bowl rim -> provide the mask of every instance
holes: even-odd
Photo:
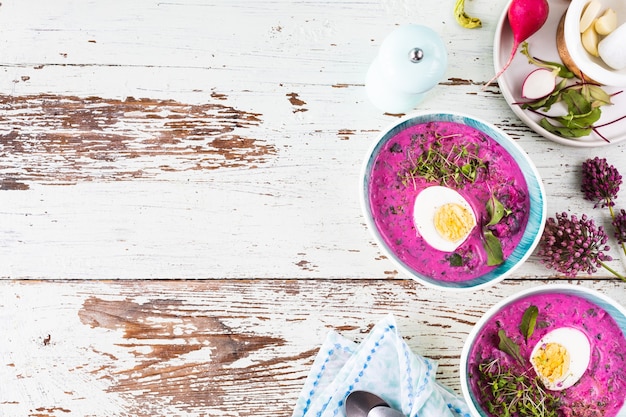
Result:
[[[460,358],[460,381],[462,394],[473,416],[480,417],[488,416],[480,411],[474,402],[468,382],[467,366],[469,355],[479,332],[490,319],[498,312],[508,305],[519,300],[531,295],[546,293],[573,293],[595,303],[597,302],[588,298],[593,298],[601,301],[613,309],[623,317],[620,319],[616,318],[613,311],[608,311],[609,315],[615,320],[626,337],[626,308],[610,297],[595,289],[569,283],[557,283],[530,287],[517,292],[506,297],[495,304],[484,313],[472,328],[464,343]],[[617,417],[621,417],[626,410],[626,402]],[[605,305],[600,307],[606,310]]]
[[[582,45],[580,38],[579,25],[580,17],[584,8],[591,0],[572,0],[565,14],[564,31],[564,39],[567,50],[572,59],[583,74],[596,81],[607,86],[626,87],[626,69],[613,71],[606,68],[594,61],[586,51]]]
[[[404,116],[381,131],[371,145],[361,166],[360,181],[360,203],[367,227],[379,247],[398,269],[411,278],[430,288],[440,289],[452,291],[472,291],[494,285],[500,282],[522,265],[531,255],[538,244],[544,229],[547,216],[546,194],[542,178],[532,160],[522,147],[500,128],[482,119],[463,112],[436,110],[426,110],[413,112]],[[530,212],[534,210],[539,214],[536,230],[528,230],[528,223],[521,240],[517,247],[504,263],[488,273],[486,278],[482,276],[465,281],[454,282],[434,280],[426,277],[411,269],[399,259],[386,244],[374,222],[369,201],[369,166],[375,159],[378,151],[385,143],[399,132],[407,128],[428,121],[450,121],[468,125],[468,121],[474,121],[469,125],[482,131],[498,143],[518,161],[522,157],[529,172],[522,169],[529,191],[531,202]],[[526,245],[527,249],[520,256],[517,252],[523,240],[533,237]],[[532,196],[531,189],[535,191],[536,195]]]

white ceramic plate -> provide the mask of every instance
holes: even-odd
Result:
[[[581,138],[564,138],[548,132],[539,125],[540,116],[521,108],[517,103],[522,102],[521,91],[522,82],[529,73],[537,67],[529,63],[526,57],[518,51],[511,65],[498,80],[501,91],[506,101],[516,115],[527,125],[540,135],[555,142],[567,145],[581,147],[595,147],[615,144],[626,140],[626,119],[600,129],[600,133],[611,142],[605,141],[595,133]],[[561,62],[556,45],[556,34],[559,21],[569,5],[569,0],[549,0],[550,13],[547,21],[541,29],[528,39],[530,53],[535,57],[546,61]],[[496,71],[500,70],[509,57],[513,39],[507,16],[508,3],[498,22],[494,40],[494,66]],[[626,115],[626,90],[612,98],[614,105],[602,107],[602,117],[595,125],[600,125],[617,119]],[[550,114],[555,115],[566,114],[565,108],[559,104],[552,107]],[[604,87],[605,91],[610,94],[617,93],[621,89],[613,87]]]

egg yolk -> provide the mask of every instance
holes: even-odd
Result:
[[[552,383],[561,379],[562,379],[569,369],[570,359],[570,355],[567,349],[563,346],[557,343],[548,343],[538,349],[532,360],[538,373]]]
[[[471,230],[474,226],[474,218],[468,209],[459,204],[453,203],[448,203],[443,205],[435,212],[434,219],[434,226],[438,233],[445,239],[449,241],[455,242],[465,237]]]

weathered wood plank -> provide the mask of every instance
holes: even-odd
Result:
[[[350,280],[253,280],[178,281],[132,281],[0,282],[0,333],[4,337],[0,349],[0,414],[42,416],[230,416],[289,415],[315,355],[327,332],[332,328],[355,341],[361,340],[374,323],[390,312],[397,318],[400,332],[414,351],[439,361],[438,379],[459,391],[458,360],[464,340],[473,325],[490,306],[521,289],[556,281],[509,281],[488,290],[461,294],[428,290],[410,280],[370,280],[366,282]],[[626,288],[618,280],[605,281],[568,281],[601,291],[619,301],[626,302]]]
[[[237,278],[248,277],[281,278],[403,277],[382,253],[365,226],[358,200],[358,163],[334,164],[326,170],[323,165],[305,166],[284,161],[285,165],[252,170],[226,169],[207,171],[199,178],[191,173],[189,182],[156,181],[82,182],[72,186],[47,186],[32,184],[30,190],[0,192],[0,277],[41,279],[86,278]],[[558,165],[546,186],[548,190],[548,212],[567,211],[590,214],[608,227],[608,211],[592,208],[592,204],[566,190],[576,188],[577,171],[572,165]],[[554,275],[532,258],[514,273],[512,277],[527,278]],[[611,243],[615,269],[625,269],[615,245]]]
[[[236,109],[223,103],[223,96],[203,105],[191,105],[168,100],[154,100],[127,98],[123,100],[108,100],[96,97],[84,98],[43,94],[35,96],[0,96],[0,122],[8,128],[6,133],[0,135],[0,152],[9,156],[0,166],[4,178],[0,180],[0,190],[25,189],[32,180],[44,184],[74,184],[80,181],[116,181],[147,177],[152,179],[160,172],[182,172],[190,170],[211,170],[221,168],[252,168],[274,158],[277,151],[274,145],[244,135],[246,130],[262,123],[260,115]]]
[[[626,165],[626,144],[591,151],[557,145],[538,136],[516,118],[495,86],[481,92],[480,85],[493,74],[491,58],[495,24],[506,1],[468,5],[485,23],[481,30],[467,30],[456,25],[449,3],[400,0],[315,2],[302,1],[224,2],[138,0],[131,5],[118,1],[56,2],[44,5],[34,0],[6,1],[0,7],[0,39],[4,40],[0,66],[0,248],[0,278],[236,278],[253,276],[294,278],[401,277],[375,245],[365,227],[358,200],[360,166],[370,145],[398,116],[382,114],[368,102],[364,87],[365,74],[383,39],[397,24],[426,23],[440,33],[449,47],[449,68],[444,78],[417,110],[440,109],[469,112],[507,130],[532,157],[545,181],[550,213],[567,210],[577,213],[592,210],[578,195],[580,163],[589,156],[607,157],[616,166]],[[545,269],[533,260],[513,275],[518,278],[546,275]]]
[[[626,144],[591,150],[560,146],[539,137],[513,115],[495,85],[481,92],[480,85],[494,73],[491,56],[495,23],[507,1],[466,3],[469,13],[482,17],[484,28],[470,31],[456,26],[449,3],[405,0],[311,2],[296,0],[153,1],[69,1],[7,0],[0,5],[0,289],[0,416],[216,416],[289,415],[323,337],[331,328],[358,342],[381,316],[393,313],[408,344],[418,353],[439,360],[439,379],[458,391],[459,351],[474,322],[494,303],[523,288],[559,281],[533,257],[501,285],[474,293],[441,293],[404,279],[374,243],[365,226],[358,202],[360,165],[370,145],[399,116],[379,113],[366,99],[364,76],[384,37],[400,23],[426,23],[440,33],[449,47],[449,68],[444,78],[418,110],[467,111],[506,130],[530,154],[545,181],[549,211],[590,212],[592,206],[578,194],[580,162],[591,156],[605,157],[620,168],[626,165]],[[603,272],[572,282],[597,289],[626,304],[625,286]],[[592,213],[607,226],[607,214],[599,210]],[[626,264],[614,247],[616,269]]]

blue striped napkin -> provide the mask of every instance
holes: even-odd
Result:
[[[469,409],[462,398],[435,380],[437,363],[413,353],[399,334],[394,317],[389,314],[376,325],[364,340],[359,344],[350,341],[333,331],[330,332],[320,349],[297,401],[292,417],[345,417],[344,400],[354,390],[370,391],[382,398],[391,406],[401,411],[408,417],[470,417]]]

